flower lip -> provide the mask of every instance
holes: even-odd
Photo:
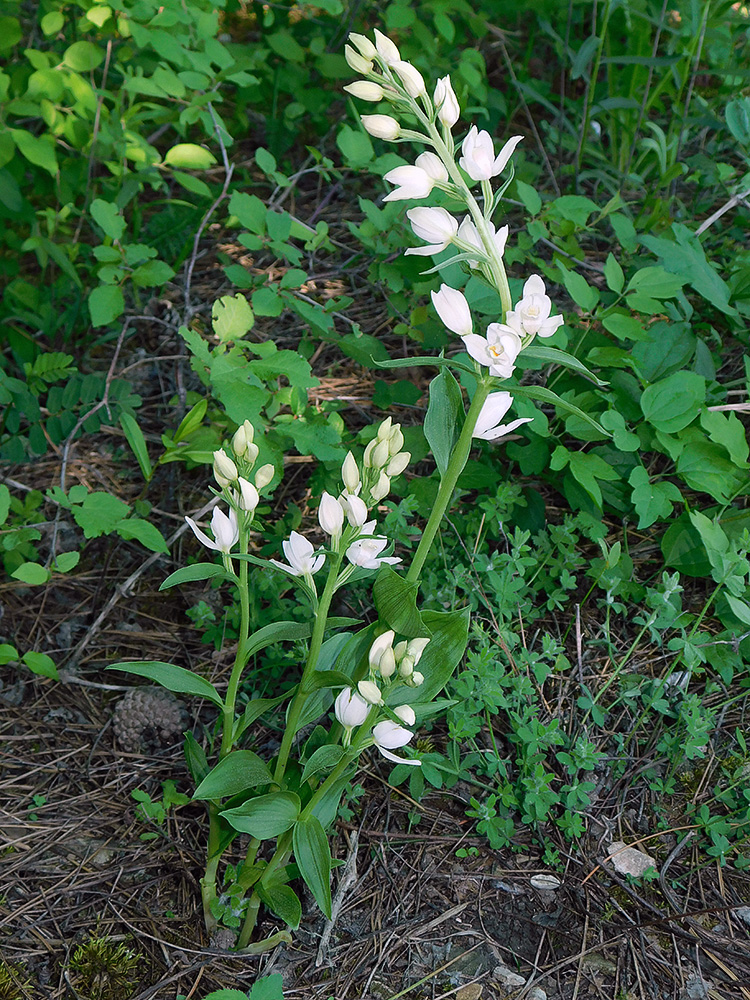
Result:
[[[397,723],[391,720],[383,720],[374,726],[372,731],[373,741],[382,755],[393,762],[419,766],[421,761],[397,756],[390,751],[405,746],[412,738],[414,734]]]

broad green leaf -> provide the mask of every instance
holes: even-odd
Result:
[[[188,582],[195,582],[220,577],[231,579],[222,566],[212,563],[197,563],[180,569],[171,574],[162,583],[159,588],[160,591]]]
[[[638,341],[645,340],[647,336],[643,323],[636,317],[617,312],[613,312],[603,318],[602,321],[603,326],[619,340],[629,340]]]
[[[744,601],[735,597],[724,590],[723,596],[729,605],[734,615],[745,625],[750,625],[750,605]]]
[[[651,314],[658,312],[661,308],[661,300],[677,295],[687,279],[671,274],[662,267],[650,266],[638,270],[631,278],[626,289],[628,306],[638,311]]]
[[[254,323],[254,314],[246,298],[241,293],[234,296],[225,295],[215,301],[212,310],[212,324],[214,332],[221,342],[235,341],[241,339],[252,327]]]
[[[463,657],[468,639],[468,633],[470,614],[468,608],[455,611],[443,612],[424,610],[421,615],[425,629],[430,631],[431,637],[416,668],[420,672],[424,674],[425,680],[418,688],[399,687],[386,701],[391,707],[406,703],[413,705],[421,704],[431,701],[442,690]]]
[[[76,551],[71,551],[58,554],[55,559],[54,567],[55,571],[63,573],[69,572],[77,566],[80,559],[80,552]]]
[[[382,564],[373,586],[373,596],[380,620],[401,635],[410,638],[427,635],[416,603],[418,590],[418,583],[409,583],[388,564]]]
[[[0,17],[0,52],[5,52],[11,49],[20,41],[23,36],[20,24],[17,18],[8,16]]]
[[[668,528],[661,540],[661,549],[666,565],[676,569],[680,572],[692,577],[701,577],[710,575],[711,566],[706,554],[705,548],[699,534],[689,521],[687,514],[684,514]]]
[[[725,115],[727,125],[734,138],[744,147],[750,148],[750,97],[742,96],[730,101],[726,106]]]
[[[672,483],[667,481],[651,482],[644,466],[638,466],[630,473],[629,482],[633,488],[631,498],[639,518],[638,528],[642,529],[650,526],[658,521],[667,519],[672,513],[674,503],[680,502],[681,496],[679,489]]]
[[[88,305],[93,327],[107,326],[121,316],[125,309],[124,299],[122,290],[116,285],[102,285],[92,290],[88,299]]]
[[[12,578],[29,585],[35,586],[44,584],[48,582],[50,578],[50,571],[39,564],[27,561],[23,563],[15,570],[11,574]]]
[[[205,752],[196,740],[192,732],[189,730],[185,732],[185,740],[183,748],[188,769],[193,780],[196,786],[203,780],[210,770]]]
[[[694,372],[680,371],[645,389],[640,401],[641,409],[647,421],[658,430],[668,433],[673,433],[687,427],[699,413],[705,397],[705,380]]]
[[[348,686],[351,682],[351,678],[339,671],[333,670],[316,670],[310,678],[311,688],[332,688]]]
[[[196,789],[193,798],[199,800],[227,798],[251,788],[272,783],[273,777],[263,760],[250,750],[236,750],[225,757],[209,772]]]
[[[236,216],[242,225],[259,235],[263,235],[266,230],[266,218],[268,211],[266,204],[259,197],[243,192],[235,191],[232,195],[229,202],[229,212]]]
[[[160,661],[124,661],[108,666],[108,670],[116,670],[147,678],[175,693],[188,694],[200,697],[210,701],[218,707],[223,709],[223,700],[212,684],[201,676],[180,666]]]
[[[744,426],[737,417],[735,413],[727,413],[705,409],[700,416],[700,424],[708,433],[711,441],[721,445],[728,453],[735,465],[739,468],[747,468],[749,450],[748,442]]]
[[[369,135],[362,129],[354,129],[345,123],[337,135],[336,143],[346,162],[352,167],[364,167],[374,159],[374,149]]]
[[[310,889],[323,914],[331,920],[331,893],[330,886],[331,856],[328,838],[320,822],[315,816],[311,816],[296,823],[293,832],[293,843],[294,857],[302,877]]]
[[[120,424],[127,440],[137,460],[143,476],[146,481],[150,481],[153,471],[144,435],[134,417],[130,413],[124,412],[120,416]]]
[[[274,885],[266,888],[262,883],[258,883],[256,890],[259,896],[268,909],[279,917],[293,930],[298,929],[301,919],[301,904],[298,897],[288,885]]]
[[[301,808],[299,797],[291,792],[274,792],[250,799],[239,806],[222,811],[221,816],[225,818],[233,828],[261,840],[274,838],[290,829],[296,821]]]
[[[90,211],[94,220],[108,237],[114,240],[120,240],[125,230],[125,220],[115,204],[99,199],[95,199],[90,206]]]
[[[160,260],[150,260],[138,266],[132,273],[131,278],[134,285],[140,288],[161,287],[173,278],[175,273],[173,269],[165,262]]]
[[[568,464],[572,475],[601,509],[602,503],[602,495],[597,481],[615,481],[620,478],[617,472],[603,459],[599,456],[590,452],[572,451],[568,455]]]
[[[114,526],[114,530],[123,538],[128,540],[135,539],[150,551],[167,554],[169,549],[165,539],[157,527],[144,519],[132,516],[118,521]]]
[[[443,368],[431,382],[429,388],[429,405],[424,420],[424,433],[432,452],[441,477],[444,477],[464,420],[464,410],[461,390],[455,378],[448,368]]]
[[[281,641],[297,641],[308,637],[312,631],[311,623],[286,621],[281,621],[264,626],[249,636],[245,654],[250,656],[269,645]]]
[[[233,732],[233,742],[236,742],[249,726],[264,714],[272,710],[279,705],[285,700],[294,696],[296,688],[274,698],[265,698],[253,699],[247,704],[241,717],[235,721]]]
[[[650,324],[641,342],[634,344],[631,352],[632,360],[638,373],[645,382],[655,383],[669,375],[688,367],[696,348],[696,336],[689,323],[658,321]]]
[[[343,748],[339,745],[326,745],[319,747],[305,764],[301,780],[303,783],[311,777],[321,771],[332,770],[340,761],[344,753]]]
[[[624,274],[622,268],[614,255],[610,251],[604,266],[604,274],[607,285],[611,290],[617,293],[621,292],[624,286]]]
[[[0,646],[0,666],[3,666],[10,662],[14,662],[20,659],[19,653],[15,647],[6,643],[2,643]]]
[[[535,216],[540,212],[542,205],[542,201],[535,188],[524,182],[516,179],[516,188],[518,196],[529,214]]]
[[[561,365],[579,373],[599,387],[606,387],[608,383],[602,380],[592,372],[585,365],[572,355],[565,351],[538,343],[534,343],[522,351],[522,358],[533,358],[543,362]]]
[[[729,501],[747,481],[746,473],[738,470],[735,464],[727,459],[723,449],[711,442],[688,442],[677,459],[677,470],[689,487],[708,494],[716,500],[725,503]]]
[[[552,214],[573,222],[577,226],[581,228],[585,226],[590,215],[595,212],[599,212],[599,206],[589,198],[577,195],[564,195],[555,199],[548,205],[548,210]]]
[[[20,153],[31,163],[48,171],[52,176],[56,176],[58,168],[54,141],[51,136],[36,136],[22,129],[11,129],[10,133]]]
[[[216,163],[216,157],[208,150],[201,146],[191,143],[179,143],[169,149],[164,157],[165,164],[172,167],[185,170],[207,170]]]
[[[712,263],[708,260],[698,237],[687,226],[676,222],[671,225],[675,240],[645,235],[640,241],[657,255],[666,269],[673,275],[677,275],[682,283],[689,282],[695,290],[710,304],[726,314],[736,315],[736,311],[729,303],[729,287],[720,276]]]
[[[560,263],[558,263],[566,289],[575,303],[585,312],[593,312],[599,301],[600,296],[598,290],[589,284],[583,276],[574,271],[570,271]]]
[[[64,64],[77,73],[86,73],[96,68],[104,62],[105,56],[105,50],[90,41],[77,41],[70,45],[66,50],[63,57]]]
[[[54,680],[59,680],[59,676],[54,661],[46,654],[33,651],[27,651],[22,658],[23,662],[36,674],[50,678]]]

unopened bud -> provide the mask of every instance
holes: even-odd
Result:
[[[416,638],[409,641],[407,649],[409,655],[413,657],[414,665],[418,664],[426,647],[430,643],[430,638]]]
[[[359,52],[365,59],[372,60],[377,54],[377,50],[374,44],[364,35],[356,33],[349,33],[349,39]]]
[[[223,488],[229,485],[237,480],[239,474],[236,466],[233,460],[227,455],[223,449],[219,449],[213,453],[213,470],[217,483]]]
[[[389,436],[389,452],[391,456],[395,456],[402,450],[404,443],[404,437],[400,427],[397,423],[393,428]]]
[[[346,512],[349,523],[352,527],[361,527],[367,522],[368,514],[368,510],[366,505],[360,497],[350,494],[343,494],[339,499]]]
[[[335,540],[340,537],[342,531],[344,518],[344,511],[338,500],[329,493],[324,492],[318,509],[318,518],[322,529]]]
[[[385,470],[388,476],[392,478],[397,476],[404,472],[412,458],[410,452],[400,452],[389,462]]]
[[[371,494],[373,501],[378,502],[385,498],[390,493],[391,483],[390,479],[386,473],[381,471],[380,476],[377,482],[371,489]]]
[[[374,29],[375,41],[375,45],[377,52],[386,64],[391,66],[401,61],[399,50],[393,41],[377,29]]]
[[[342,466],[342,481],[348,493],[353,494],[357,494],[361,486],[361,479],[359,469],[352,453],[348,452]]]
[[[262,466],[255,472],[255,484],[257,489],[261,490],[271,482],[274,476],[275,472],[274,466],[270,463]]]
[[[344,50],[346,60],[350,68],[361,75],[366,76],[372,71],[373,67],[372,61],[365,59],[360,55],[350,46],[346,45]]]
[[[424,675],[418,671],[414,671],[411,677],[411,686],[417,687],[422,685],[424,681]]]
[[[401,660],[398,666],[399,675],[403,678],[408,678],[412,675],[414,668],[414,659],[407,653]]]
[[[383,468],[388,462],[390,457],[389,444],[388,440],[378,441],[372,453],[371,458],[372,466],[375,468]]]
[[[351,688],[344,688],[336,698],[334,708],[336,718],[339,723],[347,729],[351,729],[364,723],[369,713],[369,705],[360,695]]]
[[[394,714],[403,722],[408,726],[414,726],[416,719],[415,711],[410,705],[402,705],[394,708]]]
[[[373,114],[371,115],[362,115],[361,120],[367,132],[377,138],[392,141],[398,138],[401,132],[401,128],[398,121],[390,115]]]
[[[237,503],[241,510],[248,512],[253,512],[256,508],[259,502],[259,496],[258,491],[255,486],[245,479],[240,476],[236,483],[239,487],[239,492],[236,496]]]
[[[378,664],[378,669],[382,677],[386,679],[390,678],[395,673],[396,667],[396,663],[393,648],[389,646],[383,653]]]
[[[373,641],[368,654],[368,659],[369,665],[372,670],[377,670],[382,656],[387,649],[391,649],[392,644],[395,634],[393,630],[388,630],[380,635]]]
[[[249,420],[245,420],[235,433],[232,440],[232,448],[235,454],[238,458],[242,458],[246,453],[248,445],[252,444],[254,437],[254,428]]]
[[[370,704],[379,706],[383,705],[383,700],[378,686],[373,682],[365,680],[360,680],[357,685],[359,693],[364,700]]]
[[[344,90],[353,96],[362,100],[373,102],[377,102],[383,99],[384,95],[384,90],[379,84],[368,81],[358,81],[354,83],[344,86]]]
[[[373,464],[372,459],[373,452],[379,443],[378,438],[375,438],[369,442],[365,449],[363,459],[363,464],[365,468],[371,468]]]
[[[408,643],[406,640],[401,640],[394,648],[394,652],[397,662],[401,660],[401,659],[407,651]]]
[[[257,445],[253,443],[248,443],[244,457],[249,466],[253,465],[257,459],[259,453],[259,449]]]
[[[388,417],[378,426],[377,437],[380,441],[389,439],[392,432],[393,425],[392,418]]]
[[[402,61],[391,63],[391,67],[399,77],[406,91],[411,98],[415,99],[426,94],[426,89],[424,80],[421,74],[413,65],[408,62]]]

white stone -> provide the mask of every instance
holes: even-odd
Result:
[[[655,868],[655,860],[650,856],[635,848],[629,847],[623,842],[615,841],[610,844],[608,850],[612,864],[618,873],[635,877],[642,877],[649,868]]]
[[[533,888],[539,890],[555,891],[560,888],[561,882],[559,878],[554,875],[548,874],[540,874],[531,876],[530,883]]]
[[[515,988],[524,986],[526,982],[524,977],[514,972],[506,966],[498,965],[493,972],[493,979],[500,984],[509,988]]]

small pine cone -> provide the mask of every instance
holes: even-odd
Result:
[[[169,692],[160,688],[131,688],[118,703],[114,710],[114,728],[118,743],[123,750],[136,753],[151,752],[173,744],[179,740],[186,726],[187,716],[184,705]]]

